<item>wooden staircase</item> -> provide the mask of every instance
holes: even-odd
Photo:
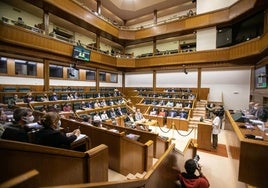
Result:
[[[205,100],[199,100],[201,101],[197,101],[195,108],[193,108],[192,118],[191,116],[189,123],[189,128],[197,128],[198,124],[199,123],[201,118],[205,119],[206,117],[206,109],[207,101]]]

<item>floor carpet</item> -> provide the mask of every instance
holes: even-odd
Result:
[[[197,151],[203,152],[211,154],[220,156],[225,157],[229,158],[228,157],[227,151],[226,146],[227,145],[222,144],[218,144],[218,145],[217,149],[208,150],[197,148]]]

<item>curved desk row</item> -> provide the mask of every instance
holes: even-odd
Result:
[[[259,140],[255,138],[246,138],[246,134],[248,134],[256,136],[263,137],[263,132],[256,125],[249,129],[247,128],[240,128],[246,123],[240,122],[235,122],[230,112],[226,110],[226,123],[234,132],[237,137],[237,143],[231,142],[233,143],[228,143],[229,146],[233,146],[238,147],[240,151],[239,160],[239,169],[238,180],[257,187],[268,187],[268,183],[267,179],[268,177],[267,173],[268,165],[268,141]]]

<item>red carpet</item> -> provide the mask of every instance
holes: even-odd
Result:
[[[207,153],[215,155],[218,155],[224,157],[228,157],[226,146],[227,145],[222,144],[218,144],[218,146],[216,150],[212,150],[208,151],[210,150],[206,150],[198,148],[197,149],[198,151]]]

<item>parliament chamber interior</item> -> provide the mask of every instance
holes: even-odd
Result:
[[[126,0],[38,0],[0,0],[0,158],[3,166],[0,175],[0,187],[63,187],[106,188],[168,188],[187,187],[179,177],[185,170],[186,161],[190,159],[195,161],[195,173],[197,177],[205,177],[212,188],[261,188],[268,187],[266,171],[268,166],[268,0],[231,0],[227,1],[215,0],[168,0],[148,1]],[[69,140],[60,146],[51,138],[43,139],[47,128]],[[18,129],[23,132],[11,136]],[[51,117],[50,125],[45,122]]]

